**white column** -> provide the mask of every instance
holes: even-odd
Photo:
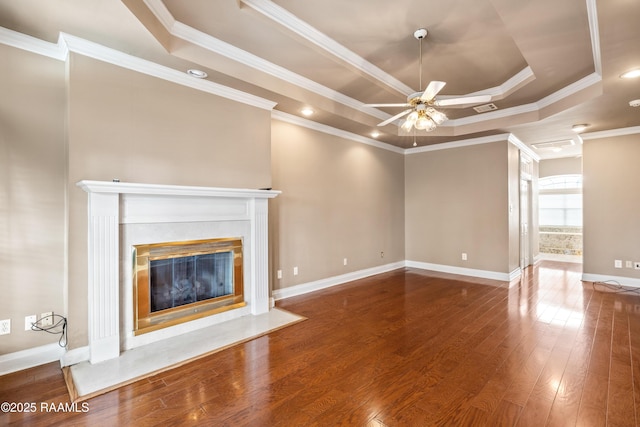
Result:
[[[100,193],[92,192],[88,194],[89,199],[88,214],[88,311],[90,362],[95,363],[118,357],[120,350],[119,323],[119,193]]]
[[[269,311],[269,283],[268,260],[268,199],[253,199],[251,204],[253,209],[252,222],[252,259],[254,260],[252,264],[252,281],[254,285],[251,289],[251,313],[255,315],[265,313]]]

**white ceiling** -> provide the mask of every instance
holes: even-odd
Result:
[[[413,145],[414,136],[399,130],[398,122],[377,128],[377,124],[402,110],[391,108],[369,108],[364,103],[402,103],[410,93],[423,89],[431,79],[448,82],[440,96],[488,93],[499,110],[479,114],[471,108],[446,108],[449,120],[432,133],[418,132],[415,139],[420,146],[510,132],[527,145],[572,140],[561,149],[533,149],[543,158],[579,155],[581,141],[571,130],[572,124],[589,123],[586,133],[640,126],[640,108],[629,107],[629,100],[640,98],[640,79],[628,80],[619,78],[620,73],[640,66],[640,2],[636,0],[460,0],[454,1],[414,0],[305,1],[285,0],[63,0],[0,0],[0,26],[54,43],[61,31],[181,71],[196,67],[209,73],[208,80],[276,102],[277,111],[299,116],[301,108],[308,105],[316,111],[311,120],[368,138],[374,130],[382,132],[376,140],[406,149]],[[423,43],[422,88],[419,81],[419,44],[412,34],[420,27],[430,31]]]

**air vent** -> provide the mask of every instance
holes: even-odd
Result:
[[[557,152],[561,151],[563,147],[575,145],[575,142],[572,140],[561,140],[557,141],[546,142],[536,143],[532,143],[531,146],[535,149],[539,151],[548,151]]]
[[[497,110],[498,108],[495,104],[491,103],[483,105],[474,107],[473,108],[474,110],[479,113],[483,113],[485,112]]]

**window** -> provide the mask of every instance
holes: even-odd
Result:
[[[541,178],[539,181],[539,226],[549,226],[564,227],[569,226],[582,227],[582,179],[581,175],[563,175]]]

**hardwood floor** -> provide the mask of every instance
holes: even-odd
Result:
[[[428,426],[432,425],[509,426],[632,426],[640,424],[640,295],[608,293],[582,288],[579,264],[544,261],[526,270],[519,284],[509,289],[475,283],[471,280],[413,269],[403,269],[279,302],[278,307],[306,316],[308,320],[97,397],[76,405],[77,412],[45,412],[40,405],[69,403],[61,371],[55,363],[0,377],[0,402],[35,402],[36,413],[0,413],[0,425],[127,425],[146,426],[213,425],[244,426]]]

